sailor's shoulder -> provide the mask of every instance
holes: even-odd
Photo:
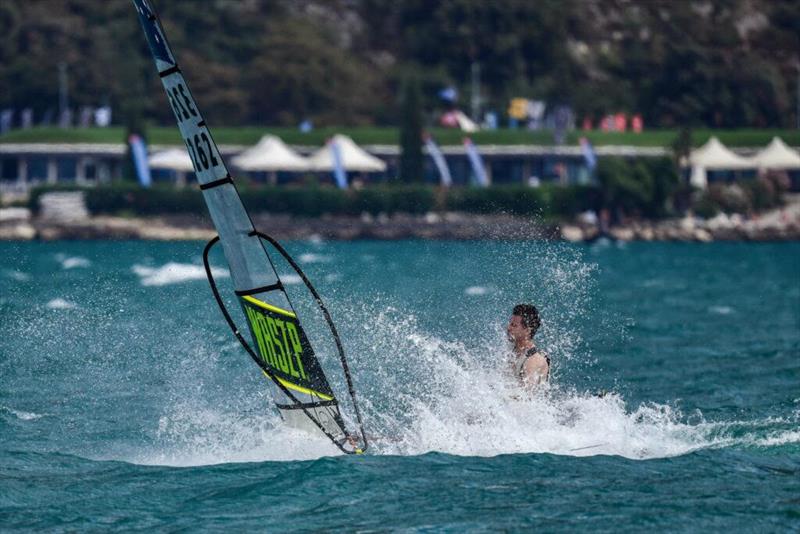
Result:
[[[524,368],[531,369],[541,367],[549,367],[550,363],[550,359],[548,355],[543,351],[537,348],[533,348],[525,355]]]

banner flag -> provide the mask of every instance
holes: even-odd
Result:
[[[340,189],[346,189],[348,188],[346,172],[343,163],[341,148],[336,140],[332,139],[329,142],[332,153],[332,156],[334,167],[333,171],[335,180],[337,185]]]
[[[425,145],[437,168],[440,178],[440,182],[443,187],[450,187],[452,184],[452,179],[448,165],[439,147],[430,135],[426,134],[424,137]]]
[[[464,144],[467,156],[469,160],[476,180],[479,186],[484,187],[489,187],[489,180],[481,157],[475,145],[470,138],[464,138]]]
[[[585,137],[581,137],[579,141],[580,143],[581,150],[587,166],[590,170],[594,170],[597,164],[597,159],[596,154],[590,141]]]
[[[132,156],[137,176],[140,183],[144,188],[149,188],[151,184],[151,176],[148,162],[146,145],[143,139],[138,135],[134,134],[129,137],[129,141]]]

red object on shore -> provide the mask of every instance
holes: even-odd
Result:
[[[627,119],[624,113],[618,113],[614,115],[614,127],[615,131],[621,132],[625,132],[627,127]]]
[[[631,122],[631,126],[632,130],[636,133],[641,133],[643,130],[643,120],[641,114],[637,114],[632,117]]]
[[[585,131],[591,131],[593,128],[593,122],[591,117],[587,116],[583,118],[582,125],[582,130]]]

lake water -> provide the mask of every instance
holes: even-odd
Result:
[[[542,242],[301,242],[286,243],[327,301],[344,340],[369,433],[377,438],[366,455],[345,458],[324,440],[284,426],[272,408],[266,380],[233,339],[212,298],[201,267],[202,243],[100,242],[0,243],[0,529],[96,530],[169,529],[241,530],[452,531],[541,530],[797,531],[800,527],[800,244],[654,243],[576,245]],[[529,301],[539,305],[544,323],[536,341],[552,355],[552,389],[524,401],[509,376],[503,327],[513,304]],[[279,269],[337,392],[344,391],[330,339],[297,277],[282,263]],[[222,255],[213,258],[223,288],[228,288]]]

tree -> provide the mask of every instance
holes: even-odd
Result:
[[[422,116],[420,86],[419,80],[415,75],[411,74],[404,80],[401,91],[401,100],[400,104],[401,110],[400,144],[401,148],[399,176],[402,181],[407,183],[422,182],[424,178],[423,171],[422,140]]]

